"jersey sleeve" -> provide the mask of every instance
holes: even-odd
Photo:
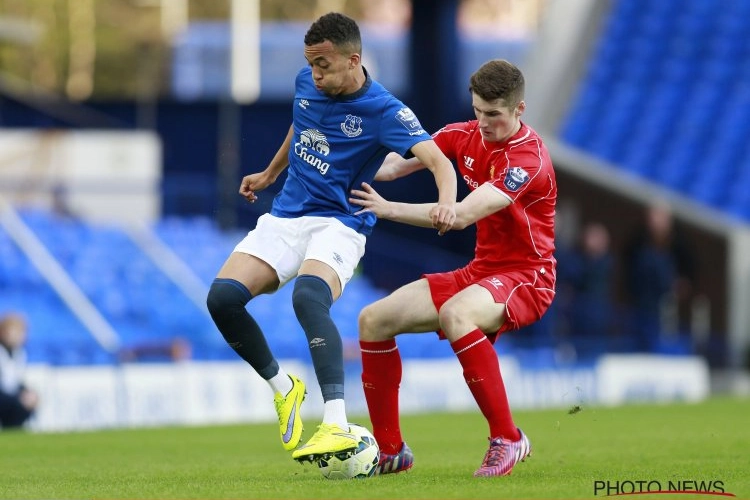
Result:
[[[387,148],[398,153],[402,156],[406,158],[413,156],[411,152],[411,147],[420,142],[433,138],[424,130],[417,117],[410,108],[399,101],[398,99],[392,98],[386,105],[383,113],[381,130],[380,135],[381,143]]]
[[[531,151],[521,151],[523,152],[513,153],[508,156],[508,160],[507,167],[498,172],[494,172],[492,177],[488,182],[496,189],[502,192],[514,202],[525,193],[532,191],[544,183],[544,172],[546,168],[543,157]]]
[[[468,133],[468,123],[453,123],[443,127],[433,134],[433,139],[446,157],[452,160],[458,159],[459,140],[464,139]]]

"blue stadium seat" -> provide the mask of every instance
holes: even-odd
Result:
[[[746,192],[750,192],[750,179],[740,176],[728,181],[734,173],[750,169],[750,158],[745,154],[750,125],[750,43],[745,35],[750,28],[750,2],[727,0],[712,2],[701,0],[620,0],[614,2],[578,93],[559,133],[563,140],[612,162],[616,165],[704,203],[750,220],[745,208]],[[649,130],[664,131],[660,141],[650,140],[648,134],[633,133],[633,122]],[[700,174],[710,166],[695,164],[702,159],[722,163],[713,170],[712,180],[703,179]],[[707,141],[715,145],[709,152],[701,150]],[[714,127],[706,127],[707,123],[721,124]]]
[[[102,348],[79,320],[9,238],[0,231],[0,310],[21,310],[31,317],[29,344],[30,362],[57,365],[84,365],[109,364],[132,361],[159,362],[170,361],[172,343],[180,339],[189,342],[194,360],[239,360],[238,356],[226,343],[206,312],[197,307],[162,273],[118,227],[57,218],[54,214],[37,211],[23,213],[24,218],[56,257],[65,261],[66,270],[121,337],[122,351],[109,352]],[[154,230],[172,250],[190,265],[205,266],[206,289],[216,271],[242,235],[222,233],[213,221],[204,218],[170,219],[156,223]],[[247,307],[267,334],[268,343],[277,357],[310,360],[306,339],[294,313],[291,296],[294,286],[290,284],[273,294],[256,297]],[[386,295],[386,291],[375,287],[364,275],[357,274],[348,284],[344,296],[332,306],[332,316],[340,331],[348,353],[358,353],[357,320],[362,308]],[[435,333],[422,335],[404,335],[398,339],[403,358],[453,357],[449,343],[438,339]],[[539,351],[534,345],[524,345],[524,356],[537,368],[549,367],[553,356],[546,342]],[[496,347],[503,354],[512,354],[516,348],[512,340],[501,340]]]

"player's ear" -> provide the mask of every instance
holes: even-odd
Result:
[[[349,70],[353,69],[361,63],[361,58],[360,54],[354,53],[349,56]]]
[[[520,117],[524,112],[526,107],[525,101],[521,100],[523,101],[520,101],[515,110],[515,115],[516,117]]]

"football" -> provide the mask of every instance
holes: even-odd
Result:
[[[373,434],[366,428],[357,424],[349,423],[351,433],[358,437],[358,445],[356,449],[330,455],[318,460],[318,467],[323,476],[328,479],[363,479],[374,475],[379,459],[379,448]]]

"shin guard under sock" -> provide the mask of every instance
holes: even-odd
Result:
[[[308,275],[301,275],[296,280],[292,296],[295,313],[300,324],[305,332],[318,382],[320,386],[324,402],[335,399],[344,399],[344,384],[343,345],[339,332],[330,315],[330,308],[333,302],[330,288],[324,280],[316,276]]]
[[[385,341],[375,342],[360,341],[362,365],[362,381],[364,393],[368,407],[374,435],[382,452],[389,454],[395,454],[400,451],[403,440],[400,429],[399,416],[399,388],[402,376],[402,363],[395,339],[390,339]]]
[[[463,374],[466,382],[480,409],[487,420],[491,438],[502,437],[515,441],[521,438],[513,421],[505,388],[501,373],[497,354],[492,344],[481,330],[477,329],[458,340],[450,344],[463,368]]]

